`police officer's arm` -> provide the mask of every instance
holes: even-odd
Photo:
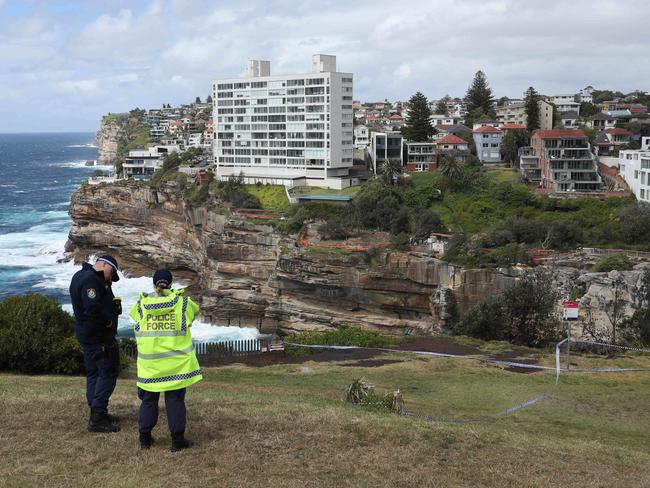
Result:
[[[90,281],[81,285],[81,291],[80,295],[83,312],[92,322],[99,326],[107,327],[111,325],[112,317],[106,311],[103,301],[106,291],[104,286],[98,286],[98,283]]]
[[[137,324],[140,320],[140,314],[138,309],[138,305],[141,301],[139,299],[132,307],[129,315],[132,320]]]
[[[188,304],[186,312],[187,314],[189,326],[191,327],[192,323],[194,319],[198,314],[199,310],[200,309],[198,304],[188,297],[187,298]]]

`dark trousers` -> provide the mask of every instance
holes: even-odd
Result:
[[[83,345],[84,357],[84,363],[87,377],[86,386],[86,396],[89,407],[94,411],[105,414],[108,410],[109,399],[115,388],[119,369],[119,352],[117,344],[109,345],[93,344],[91,345]]]
[[[166,409],[169,429],[171,434],[184,433],[186,425],[186,409],[184,400],[185,398],[186,388],[164,392]],[[144,433],[151,432],[157,423],[159,410],[158,405],[160,394],[159,392],[151,392],[138,388],[138,396],[142,402],[139,413],[139,432]]]

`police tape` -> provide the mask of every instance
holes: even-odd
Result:
[[[570,340],[566,338],[556,344],[555,349],[555,367],[536,365],[512,361],[498,360],[475,355],[461,355],[428,351],[406,350],[387,348],[355,346],[311,345],[288,342],[284,342],[284,345],[317,349],[350,350],[372,350],[393,353],[407,353],[421,355],[476,360],[492,364],[512,367],[551,371],[555,371],[555,381],[549,389],[534,397],[518,404],[501,410],[495,413],[467,419],[454,418],[425,415],[407,411],[403,411],[400,415],[416,418],[427,421],[453,423],[477,423],[502,418],[512,413],[537,403],[550,396],[558,386],[561,372],[614,372],[637,371],[650,371],[650,368],[573,368],[569,370],[561,367],[561,346]],[[643,352],[650,352],[650,350],[627,348]],[[604,343],[592,343],[603,346],[609,346]],[[575,341],[571,342],[590,342],[588,341]],[[617,346],[624,349],[626,346]]]

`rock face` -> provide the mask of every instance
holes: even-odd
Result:
[[[400,335],[412,331],[431,333],[447,325],[455,311],[462,312],[477,301],[504,290],[514,282],[514,277],[488,270],[469,270],[417,253],[382,252],[372,259],[362,252],[345,252],[332,248],[299,246],[295,236],[284,235],[270,226],[232,216],[227,209],[188,208],[172,185],[159,192],[138,182],[123,182],[118,184],[81,187],[73,196],[70,211],[74,224],[70,232],[67,248],[79,260],[100,252],[116,253],[125,268],[134,275],[148,274],[155,268],[165,266],[192,278],[205,317],[215,323],[255,326],[264,331],[285,333],[293,331],[322,330],[348,324]]]
[[[115,118],[103,117],[101,124],[100,129],[97,133],[96,138],[99,152],[98,161],[98,165],[114,165],[117,161],[118,142],[123,131],[123,129]]]

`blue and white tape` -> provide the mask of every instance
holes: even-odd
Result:
[[[407,353],[420,355],[477,360],[493,364],[513,367],[551,371],[555,371],[555,381],[549,389],[538,395],[524,402],[504,409],[495,413],[469,419],[462,419],[439,417],[418,414],[413,412],[404,411],[402,415],[429,421],[457,423],[476,423],[489,420],[493,420],[504,417],[512,413],[537,403],[551,395],[559,383],[561,372],[616,372],[639,371],[650,371],[650,368],[573,368],[569,370],[561,368],[561,346],[570,340],[566,338],[555,345],[555,367],[536,365],[511,361],[497,360],[474,355],[463,355],[425,351],[418,351],[373,347],[324,345],[311,345],[288,342],[284,342],[285,345],[318,349],[349,350],[370,350],[394,353]],[[588,341],[571,340],[571,342],[584,343],[650,353],[650,350]]]

